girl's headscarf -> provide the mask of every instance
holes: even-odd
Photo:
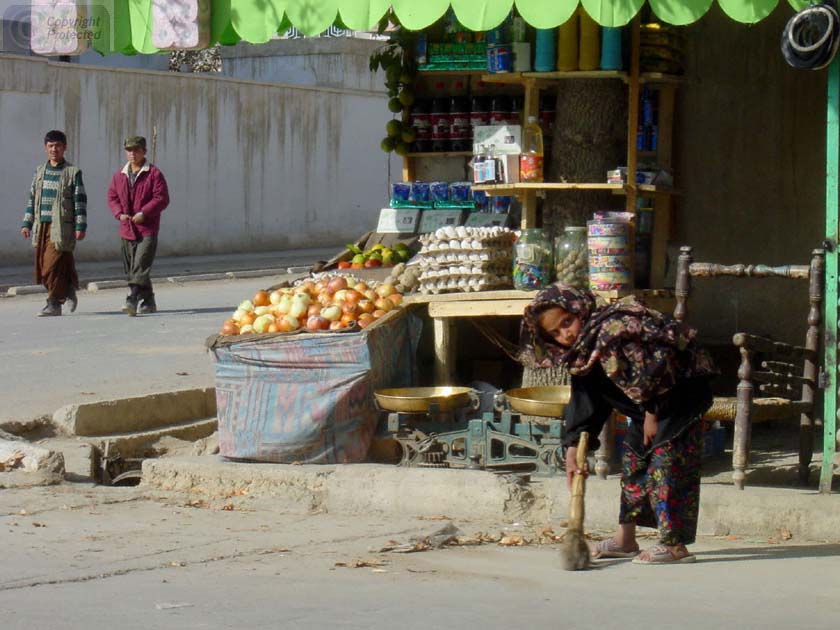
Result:
[[[599,362],[608,376],[633,402],[642,403],[671,389],[679,380],[717,373],[710,358],[696,343],[697,331],[641,304],[631,296],[605,306],[598,306],[592,292],[557,283],[542,290],[525,310],[523,317],[521,340],[523,358],[540,367],[567,365],[572,375],[585,375]],[[539,323],[539,315],[554,306],[581,317],[581,333],[571,349],[560,346],[543,331]]]

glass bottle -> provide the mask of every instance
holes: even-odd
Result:
[[[555,264],[557,281],[562,282],[573,287],[589,289],[587,227],[567,226],[563,234],[555,239]]]
[[[553,264],[552,245],[542,229],[531,228],[523,230],[514,245],[513,266],[513,283],[515,288],[519,290],[531,290],[544,288],[551,283]]]

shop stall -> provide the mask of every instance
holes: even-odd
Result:
[[[393,33],[392,44],[371,65],[384,70],[392,118],[386,122],[382,148],[403,156],[403,182],[393,182],[390,207],[382,209],[374,237],[386,241],[356,243],[323,270],[326,274],[368,273],[384,286],[397,286],[406,296],[398,309],[426,308],[435,325],[435,384],[453,385],[453,321],[459,318],[517,317],[536,290],[557,278],[589,286],[608,301],[633,293],[664,312],[672,309],[666,287],[666,247],[672,232],[672,208],[681,191],[671,172],[676,93],[680,84],[679,34],[674,27],[694,22],[708,11],[712,1],[690,2],[595,0],[469,0],[375,3],[364,0],[272,0],[267,4],[228,0],[151,2],[115,2],[109,36],[91,41],[100,52],[150,52],[248,41],[261,44],[291,24],[304,34],[318,34],[338,20],[345,28]],[[226,455],[259,459],[275,447],[238,448],[237,435],[257,442],[270,435],[292,435],[258,406],[276,406],[293,391],[272,385],[267,396],[252,396],[279,366],[290,374],[287,387],[329,398],[323,383],[332,383],[349,398],[371,395],[379,385],[410,385],[408,368],[393,361],[407,361],[411,319],[383,313],[360,326],[357,312],[331,331],[303,333],[280,312],[258,314],[253,304],[221,333],[228,338],[215,345],[220,381],[220,409],[226,414]],[[563,157],[545,147],[552,136],[551,96],[574,81],[597,81],[624,86],[626,142],[622,156],[595,179],[552,182],[545,162]],[[840,65],[834,59],[828,70],[826,239],[826,327],[834,341],[837,322],[837,241],[838,113]],[[556,243],[545,229],[539,201],[544,194],[608,194],[616,203],[564,228]],[[344,445],[338,433],[370,434],[370,407],[351,418],[336,418],[335,428],[312,451],[317,461],[354,461],[364,444]],[[826,388],[822,489],[829,491],[836,443],[836,345],[832,342],[825,347]],[[724,11],[736,21],[754,24],[776,8],[776,0],[718,0]],[[356,384],[340,371],[309,381],[317,371],[291,366],[288,357],[315,357],[319,367],[335,362],[365,381]],[[365,364],[380,343],[392,357]],[[265,429],[247,427],[251,416],[264,418]],[[403,238],[407,260],[390,245]],[[300,455],[293,444],[283,459]],[[320,308],[343,308],[333,299]],[[184,21],[182,7],[197,9]],[[330,351],[347,352],[346,362]],[[343,408],[338,396],[332,407]],[[796,9],[808,3],[790,2]]]

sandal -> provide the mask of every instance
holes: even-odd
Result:
[[[632,558],[638,555],[639,551],[638,545],[633,551],[624,551],[612,537],[598,542],[590,546],[590,556],[592,559],[613,558]]]
[[[663,544],[657,544],[647,550],[648,559],[642,559],[640,553],[631,561],[636,564],[654,565],[663,564],[686,563],[695,563],[697,558],[686,550],[686,555],[679,556],[667,546]]]

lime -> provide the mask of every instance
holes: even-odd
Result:
[[[407,89],[403,89],[399,95],[399,100],[402,105],[406,107],[410,107],[415,101],[415,97],[413,91]]]
[[[399,98],[391,98],[388,102],[388,107],[389,111],[393,113],[399,113],[402,109],[402,104]]]
[[[410,145],[406,143],[399,139],[396,144],[394,151],[400,156],[406,156],[410,151]]]
[[[381,253],[378,252],[380,251],[374,251],[368,255],[368,260],[377,260],[381,262],[382,261],[382,257]]]
[[[396,142],[395,138],[390,137],[386,137],[381,141],[380,146],[383,151],[389,153],[395,150],[396,146]]]
[[[402,129],[402,123],[396,119],[392,119],[387,122],[386,126],[386,130],[389,137],[394,138],[398,137],[401,133]]]
[[[399,82],[405,85],[412,85],[415,80],[415,76],[410,73],[404,70],[399,77]]]
[[[402,141],[409,144],[413,143],[416,139],[416,129],[410,127],[402,130],[401,137]]]
[[[351,262],[357,264],[362,264],[366,261],[366,257],[362,254],[358,254],[353,257]]]

